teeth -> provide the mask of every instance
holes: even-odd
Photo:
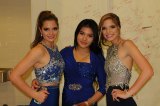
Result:
[[[107,37],[110,38],[108,37],[112,37],[112,35],[108,35]]]
[[[47,37],[51,39],[55,37]]]

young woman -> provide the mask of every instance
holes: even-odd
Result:
[[[105,87],[106,75],[104,69],[104,58],[102,54],[102,50],[98,45],[99,36],[98,35],[98,26],[94,20],[90,19],[83,19],[78,25],[75,31],[74,44],[74,46],[65,48],[61,51],[62,56],[65,62],[64,79],[65,79],[62,97],[62,105],[65,106],[97,106],[96,102],[101,99],[106,92]],[[99,87],[96,93],[93,84],[96,79],[97,78],[98,83]]]
[[[37,22],[37,27],[35,39],[33,43],[32,44],[32,48],[28,53],[14,69],[10,76],[10,80],[21,90],[29,96],[33,98],[30,104],[30,106],[58,106],[59,104],[59,81],[61,77],[62,72],[64,68],[64,62],[61,55],[60,54],[55,43],[57,43],[55,41],[58,35],[58,29],[59,29],[57,17],[50,11],[42,11],[39,15]],[[36,78],[38,80],[40,88],[36,91],[34,90],[22,80],[21,76],[32,67],[34,67]]]
[[[110,13],[103,15],[102,17],[99,24],[100,35],[101,35],[100,39],[100,43],[104,45],[107,43],[105,42],[110,42],[111,44],[108,49],[107,51],[107,55],[105,65],[105,70],[107,74],[107,106],[136,106],[136,104],[132,97],[133,96],[144,86],[151,77],[153,74],[153,70],[150,64],[149,63],[135,45],[131,40],[126,40],[121,38],[120,33],[121,26],[119,18],[116,14]],[[129,88],[129,83],[131,76],[131,70],[133,65],[133,61],[138,65],[141,70],[141,72],[139,76],[133,85]]]

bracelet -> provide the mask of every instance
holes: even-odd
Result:
[[[83,102],[87,105],[85,106],[89,106],[89,105],[88,101]]]

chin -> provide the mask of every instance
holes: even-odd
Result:
[[[109,39],[105,39],[110,42],[113,40]]]
[[[111,38],[107,38],[107,40],[111,42],[112,41],[115,39],[112,37]]]
[[[81,45],[78,47],[84,48],[88,48],[90,46],[86,45]]]
[[[55,41],[55,39],[51,39],[48,41],[53,42]]]

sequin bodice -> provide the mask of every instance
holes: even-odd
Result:
[[[107,52],[107,55],[105,65],[105,70],[107,74],[107,87],[111,86],[115,86],[118,85],[123,87],[124,85],[128,85],[131,77],[131,72],[132,71],[128,70],[128,68],[124,66],[121,60],[119,59],[118,54],[118,46],[113,45],[110,47],[109,48]]]
[[[50,60],[48,64],[41,68],[35,68],[35,73],[36,77],[39,82],[39,83],[43,84],[41,83],[59,83],[62,73],[64,69],[64,64],[65,64],[60,53],[59,52],[57,46],[53,49],[50,48],[41,43],[47,50],[50,56]]]

